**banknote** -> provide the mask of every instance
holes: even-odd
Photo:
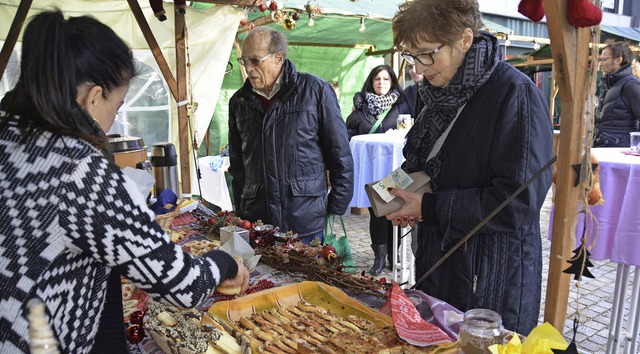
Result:
[[[398,168],[392,172],[373,186],[373,188],[384,201],[388,202],[394,199],[396,197],[388,192],[388,188],[397,188],[404,189],[412,183],[413,179],[404,171],[400,168]]]

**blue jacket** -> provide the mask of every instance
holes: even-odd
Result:
[[[468,102],[452,128],[442,147],[442,163],[436,191],[423,197],[422,214],[424,221],[418,227],[418,248],[416,256],[416,279],[418,279],[461,239],[553,157],[553,131],[547,103],[542,93],[529,78],[508,64],[500,62],[489,79]],[[540,226],[540,210],[551,184],[551,169],[549,169],[471,238],[419,286],[420,290],[443,300],[464,311],[473,308],[486,308],[500,313],[505,327],[526,335],[537,325],[541,295],[542,257]],[[417,113],[421,109],[422,101],[418,100]]]
[[[603,76],[601,80],[602,86],[602,90],[599,96],[599,103],[596,113],[595,128],[596,126],[594,147],[630,147],[630,132],[639,130],[640,118],[640,81],[633,76],[631,66],[622,67],[618,72],[609,75]]]
[[[303,237],[316,235],[324,229],[324,219],[326,214],[344,215],[353,195],[353,162],[348,140],[346,126],[342,117],[335,93],[328,83],[310,74],[296,72],[294,64],[285,59],[282,87],[265,113],[258,95],[254,92],[248,80],[232,97],[229,104],[229,145],[230,167],[235,208],[240,217],[253,221],[260,220],[278,227],[284,231],[293,230]],[[326,170],[330,170],[331,190],[329,194]]]

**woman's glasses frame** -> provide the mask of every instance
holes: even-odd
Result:
[[[406,61],[410,65],[415,65],[416,61],[425,66],[430,66],[434,64],[434,56],[447,44],[442,44],[436,48],[432,51],[415,55],[412,55],[406,52],[401,52],[400,54]]]

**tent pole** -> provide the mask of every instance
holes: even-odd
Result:
[[[18,38],[32,3],[32,0],[22,0],[18,8],[0,53],[0,80],[1,80]]]
[[[171,93],[175,100],[178,101],[177,83],[161,50],[153,34],[137,0],[127,0],[131,10],[146,41],[166,82]]]
[[[556,184],[555,211],[548,280],[545,304],[544,320],[551,323],[559,332],[563,333],[567,312],[570,282],[570,275],[562,272],[567,266],[566,260],[570,258],[575,245],[576,212],[583,185],[575,186],[576,176],[571,166],[582,163],[586,128],[586,122],[584,118],[586,97],[588,88],[586,84],[589,61],[589,46],[591,36],[589,28],[576,28],[567,22],[567,0],[544,0],[552,51],[562,103],[561,135],[557,165],[558,170]]]
[[[190,160],[190,153],[191,147],[189,142],[191,138],[189,130],[189,118],[187,114],[187,107],[188,99],[186,69],[186,41],[185,43],[186,30],[185,15],[179,13],[177,6],[174,2],[175,19],[174,23],[175,37],[176,61],[177,97],[178,129],[179,155],[179,159],[181,182],[181,189],[182,193],[191,193]]]

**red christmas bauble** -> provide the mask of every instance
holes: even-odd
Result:
[[[335,248],[331,245],[325,245],[322,249],[321,254],[323,258],[329,261],[331,261],[335,259],[337,259],[337,253]]]
[[[271,1],[270,6],[269,4],[269,9],[272,11],[274,11],[278,9],[278,5],[276,1]]]
[[[242,18],[240,21],[240,25],[242,26],[246,26],[248,23],[248,19],[246,18]]]
[[[145,334],[144,330],[141,326],[137,324],[133,324],[128,327],[126,331],[126,335],[129,342],[133,344],[136,344],[140,342],[145,338]]]
[[[258,6],[259,11],[263,12],[266,11],[267,7],[264,3],[262,3],[259,5]]]
[[[131,325],[132,324],[136,324],[142,326],[143,322],[143,318],[145,314],[145,312],[141,310],[135,310],[129,317]]]
[[[299,20],[300,16],[300,14],[296,12],[296,14],[295,12],[292,16],[292,19],[296,21]]]

